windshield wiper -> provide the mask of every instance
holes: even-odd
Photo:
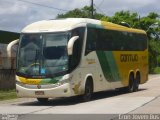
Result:
[[[35,59],[34,63],[35,67],[35,69],[38,64],[40,65],[40,60],[37,64],[37,60],[39,60],[39,50],[36,50]],[[40,71],[40,70],[39,69],[39,71]]]
[[[40,51],[38,50],[36,50],[35,61],[34,60],[35,68],[38,66],[39,71],[39,75],[41,72],[40,59],[39,60],[40,55]],[[38,59],[38,64],[37,62]]]
[[[35,58],[35,62],[34,63],[36,68],[36,64],[38,59],[38,52],[40,51],[36,50]]]

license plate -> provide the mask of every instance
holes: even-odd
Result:
[[[35,95],[44,95],[44,91],[35,91]]]

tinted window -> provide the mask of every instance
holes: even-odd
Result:
[[[95,29],[90,29],[89,27],[87,34],[88,32],[87,36],[86,49],[85,54],[87,54],[92,51],[96,50],[97,44],[97,39],[98,41],[97,34],[97,30]],[[98,45],[99,45],[99,44],[98,43]]]
[[[146,49],[147,47],[147,38],[145,34],[134,33],[128,32],[118,31],[102,29],[90,28],[88,28],[87,40],[86,45],[86,50],[85,54],[87,54],[92,51],[96,50],[113,51],[142,51]]]

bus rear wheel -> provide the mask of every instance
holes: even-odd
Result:
[[[137,74],[135,80],[134,81],[134,85],[133,90],[134,92],[138,91],[140,82],[140,76],[141,75]]]
[[[134,75],[132,74],[130,74],[128,87],[127,88],[127,92],[131,93],[132,92],[134,91],[134,83],[135,79],[134,81]]]
[[[48,102],[48,98],[37,98],[38,102],[43,103],[44,103]]]
[[[90,101],[92,97],[93,91],[93,82],[91,80],[87,80],[85,86],[85,91],[83,97],[82,95],[82,100],[85,102]]]

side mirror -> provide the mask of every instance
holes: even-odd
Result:
[[[13,45],[17,44],[19,41],[19,39],[18,39],[16,40],[15,40],[9,43],[7,47],[7,55],[8,57],[12,57],[11,54],[11,50]]]
[[[73,53],[73,48],[75,41],[80,37],[78,36],[73,36],[69,41],[67,47],[68,55],[72,55]]]

